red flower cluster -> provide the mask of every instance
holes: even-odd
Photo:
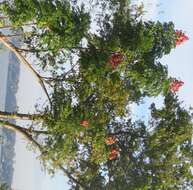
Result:
[[[184,82],[183,81],[176,80],[172,81],[172,83],[170,85],[170,91],[173,93],[177,92],[182,85],[183,87]]]
[[[90,122],[86,120],[82,120],[80,123],[80,125],[82,125],[84,127],[88,127],[89,123]]]
[[[184,42],[188,40],[189,40],[188,36],[184,35],[186,34],[184,33],[180,30],[177,30],[176,33],[177,36],[176,45],[179,45]]]
[[[115,137],[109,136],[111,137],[108,137],[105,141],[107,145],[111,145],[116,143],[117,139]]]
[[[108,62],[112,67],[113,69],[117,68],[118,65],[121,64],[124,59],[124,57],[121,53],[117,52],[113,53],[110,57]]]
[[[111,150],[108,157],[110,159],[108,160],[112,160],[116,159],[119,154],[119,150],[117,149],[111,149]]]

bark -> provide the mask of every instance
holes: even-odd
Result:
[[[23,65],[27,66],[32,73],[38,81],[46,95],[50,103],[51,106],[51,100],[49,96],[48,92],[46,88],[42,78],[31,65],[24,57],[17,49],[14,45],[14,44],[11,43],[1,31],[0,33],[0,42],[2,42],[5,46],[6,47],[14,53]]]

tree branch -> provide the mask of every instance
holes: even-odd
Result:
[[[29,120],[33,120],[31,121],[38,120],[43,120],[43,116],[45,115],[35,114],[26,114],[14,112],[6,112],[0,111],[0,118],[5,119],[14,119]]]
[[[51,100],[49,96],[48,92],[46,88],[42,78],[31,65],[17,49],[5,36],[1,31],[0,33],[0,41],[10,50],[15,54],[22,64],[28,67],[32,73],[36,78],[41,86],[47,97],[50,103],[51,106]]]
[[[39,148],[39,150],[42,150],[42,148],[40,144],[35,140],[31,137],[33,136],[27,132],[26,128],[24,128],[20,126],[13,124],[7,121],[0,120],[0,125],[1,123],[2,127],[12,130],[20,134],[25,137],[25,139],[33,144]]]
[[[31,26],[37,24],[35,23],[25,23],[27,24],[23,24],[22,26],[16,26],[10,25],[0,26],[0,29],[15,28],[16,28],[24,26]],[[1,16],[0,18],[1,20]]]
[[[23,34],[6,34],[8,35],[3,35],[7,38],[16,37],[25,35]]]
[[[52,77],[43,77],[46,83],[47,81],[47,83],[54,82],[60,82],[64,81],[64,80],[68,74],[70,74],[74,69],[77,65],[79,63],[77,63],[73,65],[71,69],[70,69],[65,73],[59,76],[54,77],[56,78]]]
[[[85,189],[87,189],[86,185],[85,185],[80,182],[69,173],[63,166],[59,165],[59,169],[64,172],[65,175],[74,182],[81,187]]]
[[[127,134],[128,135],[132,135],[132,132],[126,131],[121,131],[113,133],[108,133],[109,136],[117,136],[122,135],[120,136],[125,135]],[[142,138],[147,137],[145,135],[141,135],[135,134],[136,136],[136,138]]]
[[[49,49],[37,49],[33,48],[29,49],[19,48],[17,46],[17,50],[23,52],[28,52],[32,53],[37,52],[47,52],[51,50]]]
[[[26,130],[27,129],[20,126],[13,124],[7,121],[4,121],[0,120],[0,125],[2,125],[2,127],[12,130],[16,132],[17,132],[23,136],[24,136],[27,141],[32,143],[34,145],[39,149],[40,153],[45,154],[46,152],[43,148],[41,144],[39,144],[36,140],[31,137],[33,136],[26,131]],[[85,189],[86,189],[86,186],[80,182],[70,174],[71,173],[66,170],[68,169],[66,169],[60,164],[58,164],[58,168],[62,171],[63,171],[64,174],[75,183],[81,187]],[[57,161],[53,158],[50,159],[54,162],[55,162]]]

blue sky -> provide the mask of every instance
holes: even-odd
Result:
[[[169,3],[165,3],[168,1],[163,1],[163,10],[169,10],[165,12],[164,17],[159,16],[162,21],[167,21],[172,20],[175,24],[176,28],[178,28],[184,30],[187,34],[189,36],[190,40],[173,50],[171,54],[165,57],[164,57],[163,61],[164,63],[168,63],[168,66],[169,72],[172,76],[179,77],[183,80],[185,84],[183,88],[180,90],[179,95],[182,100],[184,100],[184,102],[187,106],[191,104],[193,107],[193,73],[192,75],[193,67],[193,52],[192,54],[193,46],[193,25],[191,21],[191,18],[193,18],[193,1],[191,0],[184,0],[186,1],[178,0],[170,0]]]
[[[143,0],[145,6],[149,13],[145,16],[149,19],[158,19],[161,21],[173,21],[175,24],[177,29],[181,29],[185,31],[190,39],[190,40],[173,50],[170,55],[164,57],[161,62],[168,65],[169,72],[171,76],[178,78],[184,81],[184,85],[179,92],[180,99],[184,101],[184,105],[188,106],[193,104],[193,52],[193,24],[190,19],[193,18],[193,0]],[[26,144],[22,143],[25,141],[20,137],[17,138],[20,139],[16,148],[16,153],[19,152],[16,156],[16,162],[15,166],[16,170],[14,180],[14,187],[19,190],[26,190],[26,188],[29,190],[67,190],[66,182],[61,174],[59,173],[53,178],[41,171],[41,167],[38,160],[35,159],[36,156],[33,153],[26,150]],[[30,74],[25,68],[21,68],[21,72],[19,90],[17,96],[19,107],[20,112],[34,112],[34,102],[41,97],[42,101],[45,98],[41,89],[36,86],[38,86],[34,79]],[[133,106],[135,115],[140,117],[143,116],[146,120],[149,114],[147,114],[149,105],[152,101],[156,101],[161,106],[161,98],[153,100],[154,99],[145,99],[145,103],[137,109],[136,106]],[[29,86],[28,84],[32,84]]]
[[[171,21],[175,23],[176,29],[182,29],[189,36],[190,40],[172,50],[172,52],[168,55],[163,57],[161,60],[162,63],[168,65],[169,76],[175,77],[184,81],[184,85],[177,94],[179,95],[180,99],[186,107],[193,106],[193,73],[192,75],[193,67],[193,55],[192,51],[193,47],[193,24],[191,24],[190,18],[193,18],[193,1],[191,0],[181,1],[183,0],[169,0],[171,1],[163,0],[144,0],[145,8],[150,10],[145,16],[146,19],[158,20],[162,22],[166,22]],[[138,118],[142,117],[147,120],[149,116],[148,114],[148,108],[152,102],[156,102],[157,106],[161,106],[162,102],[162,98],[160,97],[155,99],[151,98],[146,98],[141,106],[133,106],[133,114]]]

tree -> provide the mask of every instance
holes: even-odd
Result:
[[[122,118],[127,116],[129,112],[128,106],[133,102],[139,103],[146,96],[154,96],[167,94],[170,89],[170,84],[173,79],[167,75],[167,67],[161,64],[159,60],[163,55],[168,54],[175,45],[177,37],[173,23],[145,22],[136,14],[131,14],[131,10],[126,1],[102,1],[104,10],[107,3],[111,8],[110,13],[106,13],[103,18],[98,19],[99,32],[93,32],[89,30],[89,15],[82,6],[78,6],[76,2],[53,0],[46,1],[32,0],[15,0],[11,2],[7,1],[2,3],[2,11],[9,19],[12,27],[22,27],[24,39],[24,48],[17,47],[7,39],[10,38],[1,32],[0,41],[15,54],[19,60],[29,68],[41,85],[49,100],[47,107],[34,114],[13,113],[1,112],[1,124],[5,127],[20,133],[33,145],[39,150],[40,157],[47,169],[52,172],[59,168],[67,175],[72,183],[72,188],[103,188],[112,189],[115,184],[120,183],[124,189],[130,185],[135,188],[149,186],[149,178],[153,171],[150,167],[153,163],[148,165],[148,161],[143,159],[153,159],[151,154],[152,145],[156,141],[143,122],[132,123],[130,119],[125,122]],[[10,123],[5,118],[27,119],[39,124],[28,128]],[[31,65],[24,53],[34,55],[41,67],[40,72]],[[113,143],[112,150],[104,141],[114,134],[118,140],[117,144]],[[120,152],[117,148],[121,149],[119,162],[108,161],[117,157]],[[103,174],[106,169],[109,173],[109,183]],[[69,71],[64,72],[67,63],[70,65]],[[123,163],[128,163],[128,168],[123,168]],[[27,32],[26,24],[30,24]],[[155,132],[159,127],[155,124]],[[140,180],[135,180],[138,175]],[[158,112],[154,107],[154,113]],[[125,183],[128,179],[131,183]],[[156,149],[152,152],[157,154]],[[122,119],[118,122],[116,118]]]

